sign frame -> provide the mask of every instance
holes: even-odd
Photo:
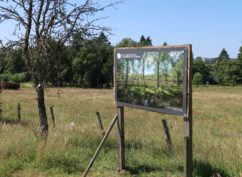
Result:
[[[187,114],[187,110],[188,105],[187,104],[188,102],[187,97],[187,93],[189,93],[188,89],[188,85],[191,78],[190,77],[190,72],[189,74],[191,55],[190,57],[191,46],[189,45],[169,45],[165,46],[137,47],[133,47],[115,48],[114,51],[114,67],[113,71],[114,81],[114,93],[115,103],[117,107],[127,107],[139,109],[148,111],[161,113],[175,115],[179,116],[183,116]],[[176,110],[173,108],[167,108],[161,109],[163,108],[158,108],[141,105],[139,105],[128,103],[118,101],[117,94],[117,61],[118,59],[117,54],[120,53],[124,54],[132,52],[134,53],[141,52],[155,52],[158,51],[163,51],[167,52],[174,51],[184,51],[184,67],[183,72],[182,95],[182,110]]]

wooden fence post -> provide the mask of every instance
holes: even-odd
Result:
[[[164,119],[162,119],[162,124],[164,135],[164,139],[165,139],[168,150],[172,150],[173,144],[172,146],[172,141],[170,136],[169,129],[167,123],[168,122]]]
[[[17,105],[17,121],[20,122],[21,120],[21,106],[19,102]]]
[[[103,126],[100,114],[99,112],[96,112],[96,117],[98,122],[99,128],[100,129],[103,136],[104,136],[105,132]]]
[[[124,107],[117,107],[118,111],[118,119],[117,123],[118,139],[118,170],[120,171],[125,170],[125,144],[124,140],[125,142],[124,125]]]
[[[0,99],[0,121],[2,118],[2,107],[1,96]],[[0,84],[0,95],[2,92],[2,87]],[[0,83],[1,84],[1,81]]]
[[[51,107],[49,107],[52,121],[53,123],[53,129],[55,126],[55,120],[53,107],[52,105]]]

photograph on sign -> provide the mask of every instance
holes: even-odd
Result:
[[[187,52],[186,47],[180,48],[168,48],[170,47],[163,48],[159,47],[157,48],[151,47],[153,48],[119,48],[115,49],[115,96],[117,105],[134,107],[154,111],[181,115],[185,113],[186,101],[185,92],[186,94],[186,82]]]

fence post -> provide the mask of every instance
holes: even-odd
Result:
[[[21,106],[19,102],[17,105],[17,119],[19,123],[21,120]]]
[[[52,105],[51,107],[49,107],[52,121],[53,123],[53,129],[55,126],[55,120],[53,107]]]
[[[164,119],[162,119],[162,124],[164,135],[164,139],[165,139],[168,150],[172,150],[173,144],[172,146],[172,141],[170,136],[169,129],[167,123],[168,122]]]
[[[0,120],[2,119],[2,103],[0,98]],[[0,84],[0,94],[2,93],[2,88]],[[1,84],[1,82],[0,83]],[[1,97],[0,97],[1,98]]]
[[[96,117],[98,122],[99,128],[100,129],[103,136],[104,136],[105,132],[103,126],[101,117],[99,112],[96,112]]]

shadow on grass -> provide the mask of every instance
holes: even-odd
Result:
[[[199,177],[231,177],[225,169],[215,168],[209,163],[195,160],[194,163],[194,176]],[[162,173],[170,171],[171,173],[177,171],[181,172],[183,171],[183,167],[182,165],[174,166],[174,168],[168,168],[160,166],[161,167],[148,166],[150,165],[142,164],[144,165],[134,166],[136,167],[126,166],[126,170],[130,172],[133,175],[139,175],[143,173],[150,173],[155,172]]]
[[[133,167],[127,166],[126,165],[126,170],[128,171],[133,175],[138,175],[144,173],[149,173],[153,172],[157,171],[155,172],[161,172],[165,170],[161,167],[154,167],[147,165],[140,165],[138,166]]]
[[[22,121],[20,121],[16,119],[5,118],[1,118],[3,119],[0,119],[0,124],[7,124],[14,125],[18,124],[23,126],[27,126],[30,124],[26,121],[20,120]]]
[[[80,159],[71,157],[64,157],[58,156],[60,157],[52,157],[47,159],[43,162],[46,170],[47,168],[48,170],[53,169],[58,169],[65,172],[66,173],[70,174],[78,172],[81,172],[85,170],[85,168],[81,162]]]
[[[126,170],[130,172],[133,175],[139,175],[143,173],[149,173],[156,172],[160,173],[165,172],[171,171],[169,172],[179,171],[183,171],[183,166],[177,165],[179,166],[174,167],[174,169],[166,169],[166,168],[161,166],[159,167],[156,166],[156,167],[144,164],[145,165],[141,165],[133,167],[130,166],[126,166]]]
[[[203,177],[230,177],[227,172],[223,169],[214,168],[210,163],[196,160],[194,162],[194,176]]]

